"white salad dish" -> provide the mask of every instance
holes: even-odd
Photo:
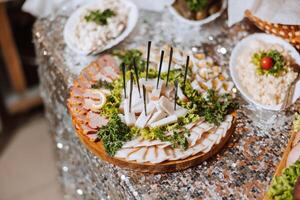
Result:
[[[296,49],[290,44],[284,40],[276,36],[271,35],[262,33],[257,33],[249,36],[240,41],[234,48],[231,55],[230,60],[230,73],[233,80],[237,88],[245,99],[249,102],[255,105],[260,108],[277,111],[282,109],[283,102],[282,99],[284,99],[290,86],[287,85],[290,83],[294,83],[296,79],[294,76],[298,74],[288,69],[282,78],[277,81],[276,78],[278,77],[272,77],[272,75],[263,75],[262,74],[263,78],[258,77],[256,72],[254,76],[253,68],[254,64],[249,61],[249,54],[257,51],[270,49],[270,47],[282,49],[281,53],[286,59],[285,55],[293,60],[294,63],[300,65],[300,56]],[[300,81],[298,80],[295,84],[294,94],[293,94],[291,99],[291,103],[294,103],[300,96]],[[256,83],[264,83],[260,85],[254,83],[258,80],[262,79],[269,79],[266,81],[264,80]],[[266,103],[268,99],[274,98],[272,97],[276,97],[272,103]],[[247,71],[241,77],[241,70]],[[272,94],[278,94],[279,96],[272,96]],[[256,96],[260,96],[262,100],[257,100],[260,98]],[[274,103],[275,99],[279,103]],[[267,46],[267,49],[263,48]],[[249,68],[244,70],[243,68]],[[265,84],[267,83],[273,83],[271,84]],[[250,67],[251,71],[249,72]],[[248,89],[252,88],[253,85],[253,89]]]
[[[118,44],[122,41],[131,33],[135,26],[137,22],[138,18],[138,9],[135,4],[128,0],[117,0],[113,1],[111,0],[107,1],[103,0],[95,0],[80,7],[70,16],[65,25],[63,35],[64,35],[64,39],[68,47],[73,51],[81,55],[97,54],[108,49],[109,49]],[[117,10],[116,16],[107,19],[107,25],[100,25],[93,22],[88,22],[84,19],[88,12],[92,11],[101,10],[102,12],[106,9],[112,9],[114,12],[116,8]]]
[[[191,20],[184,17],[171,5],[167,7],[170,12],[178,21],[188,25],[195,26],[201,26],[209,23],[213,21],[219,17],[226,8],[227,6],[227,0],[223,0],[221,9],[217,12],[201,20]]]

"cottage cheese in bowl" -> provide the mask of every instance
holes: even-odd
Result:
[[[64,38],[69,48],[78,53],[85,55],[98,53],[110,48],[125,39],[133,29],[137,21],[138,15],[137,7],[130,1],[126,0],[96,0],[77,9],[70,17],[65,25],[64,34]],[[103,13],[107,11],[112,13],[109,17],[104,17],[105,23],[99,23],[99,21],[103,20]]]
[[[295,84],[298,74],[291,66],[298,64],[300,58],[297,52],[290,49],[285,46],[286,41],[277,40],[280,42],[276,42],[277,37],[269,36],[275,40],[268,41],[265,37],[270,37],[266,34],[255,34],[259,37],[251,36],[245,39],[239,43],[233,51],[230,62],[230,69],[231,75],[238,89],[247,100],[263,108],[273,110],[280,110],[283,102],[291,85]],[[253,54],[264,51],[268,52],[272,50],[279,52],[283,56],[284,62],[283,68],[277,75],[265,74],[260,74],[258,71],[258,65],[253,63]],[[293,102],[299,95],[299,82],[298,80],[294,95]]]

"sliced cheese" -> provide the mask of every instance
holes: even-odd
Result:
[[[151,117],[152,115],[151,113],[146,115],[145,115],[144,111],[137,119],[135,123],[135,126],[139,128],[144,128]]]
[[[166,117],[167,115],[164,111],[160,110],[156,111],[158,112],[153,113],[152,117],[151,118],[148,122],[148,124],[151,124],[158,121],[159,120],[160,120]]]
[[[157,127],[158,127],[174,123],[177,121],[177,117],[176,115],[172,115],[170,116],[169,116],[160,120],[156,122],[154,122],[148,125],[152,128]]]
[[[144,157],[147,150],[147,148],[143,147],[138,150],[133,152],[128,155],[127,160],[131,161],[133,160],[139,162],[144,162]]]
[[[136,145],[143,141],[143,138],[142,137],[138,137],[134,139],[123,144],[122,148],[130,148],[138,146]]]
[[[123,149],[119,149],[114,156],[118,158],[125,158],[133,151],[135,150],[131,148],[121,148]]]
[[[169,114],[167,115],[172,115],[174,112],[174,103],[170,101],[170,100],[163,96],[161,97],[160,98],[158,102],[159,108],[160,108],[165,112]]]

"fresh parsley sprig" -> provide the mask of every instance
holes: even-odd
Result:
[[[187,5],[190,10],[190,11],[195,12],[201,11],[205,9],[207,7],[208,3],[208,1],[206,0],[186,0]]]
[[[280,75],[280,74],[283,70],[284,72],[285,60],[283,56],[279,51],[272,49],[268,51],[260,51],[253,54],[251,61],[256,67],[256,71],[258,75],[269,75],[276,76]],[[266,57],[270,57],[272,58],[274,63],[273,64],[272,68],[268,70],[263,69],[261,65],[261,60]]]
[[[132,49],[124,51],[116,50],[112,53],[115,55],[120,58],[127,68],[128,67],[132,67],[133,69],[133,60],[135,59],[137,67],[139,72],[141,72],[145,71],[146,62],[142,57],[142,52],[136,49]]]
[[[117,15],[116,14],[116,13],[110,9],[105,9],[103,12],[99,10],[95,10],[91,11],[85,16],[85,20],[88,22],[93,22],[99,25],[107,25],[108,23],[108,18],[110,18]]]

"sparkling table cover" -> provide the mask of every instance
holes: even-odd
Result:
[[[60,11],[50,17],[37,20],[33,32],[39,67],[39,76],[41,84],[41,93],[45,106],[47,119],[49,123],[50,131],[56,146],[57,163],[60,173],[60,180],[65,199],[202,199],[262,199],[271,180],[276,167],[280,160],[289,138],[289,129],[291,128],[292,112],[300,106],[295,105],[286,112],[273,112],[260,110],[247,103],[238,95],[240,106],[238,113],[237,127],[232,137],[224,149],[214,157],[197,166],[181,172],[154,175],[125,170],[102,161],[86,149],[76,136],[66,106],[69,89],[74,79],[87,64],[96,57],[90,56],[83,56],[77,55],[67,48],[64,41],[62,32],[66,21],[73,8],[62,7]],[[141,11],[138,23],[132,34],[116,48],[141,46],[146,44],[149,39],[156,45],[171,44],[178,47],[208,53],[224,67],[228,67],[228,62],[231,50],[239,40],[256,30],[245,21],[231,28],[227,28],[225,15],[214,22],[201,28],[187,26],[178,22],[167,10],[161,14],[147,11]]]

